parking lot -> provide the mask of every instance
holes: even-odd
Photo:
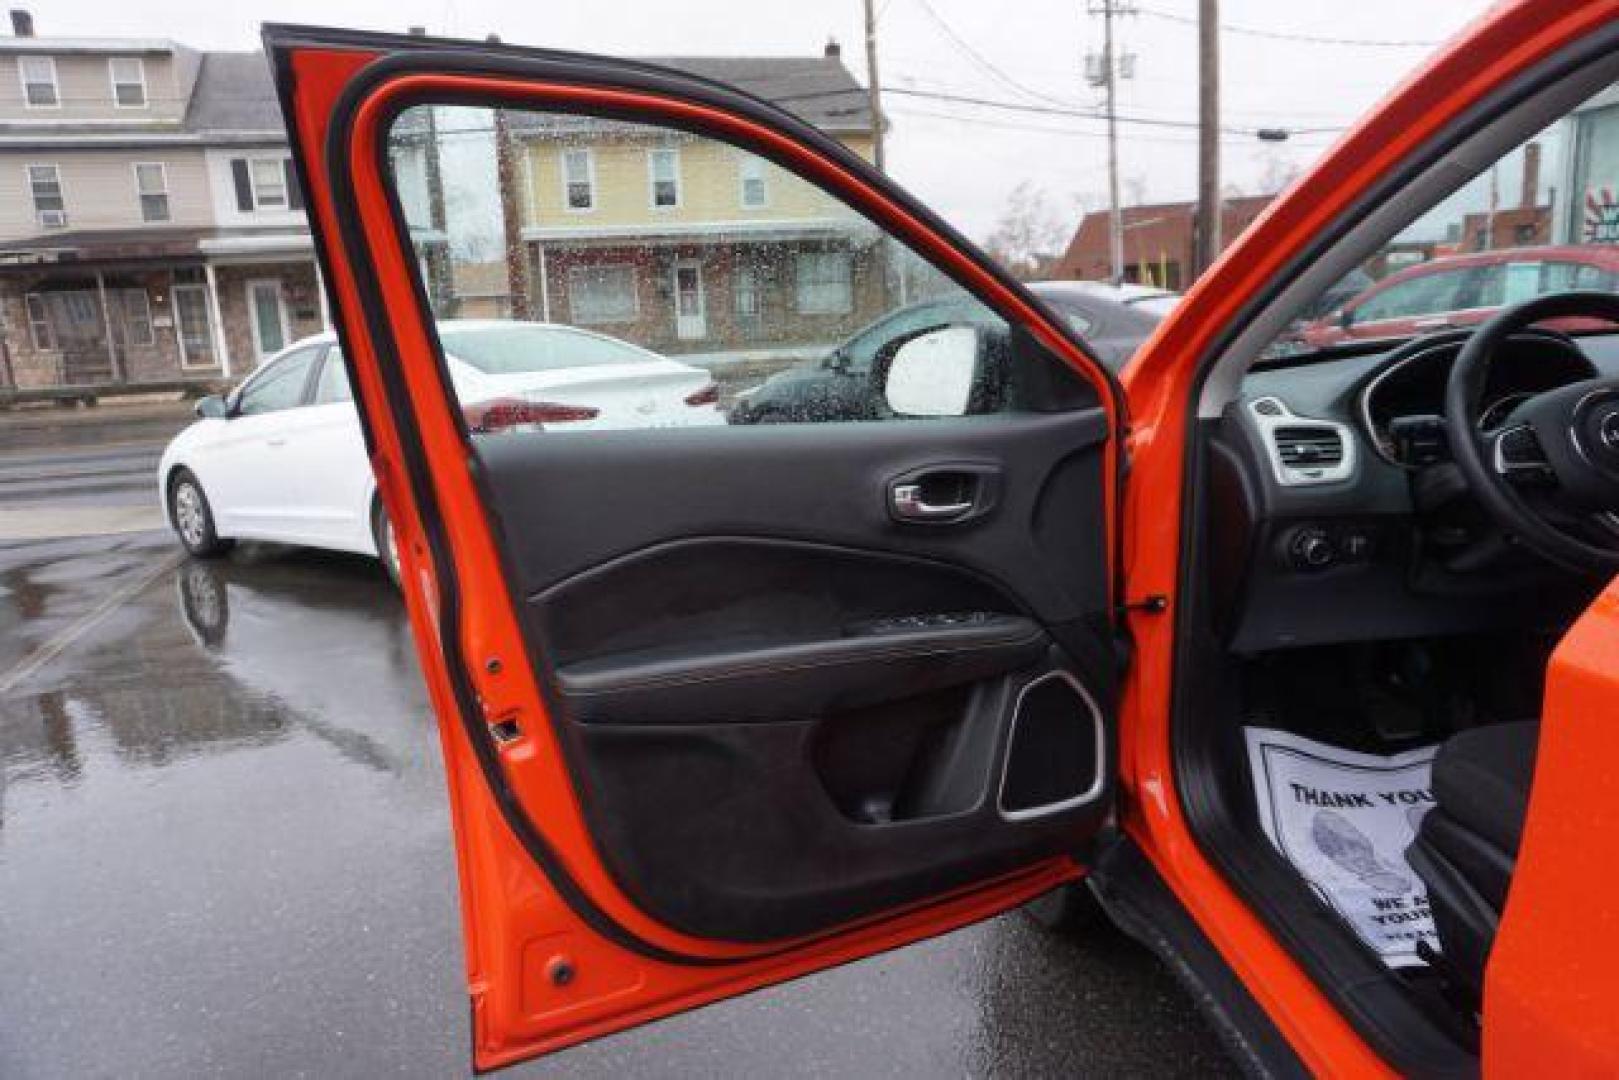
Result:
[[[217,564],[183,560],[154,508],[149,474],[165,433],[185,417],[173,407],[128,422],[109,408],[30,426],[0,415],[0,1075],[457,1075],[466,1072],[468,1035],[453,860],[437,740],[401,604],[369,560],[247,544]],[[1084,942],[1051,937],[1016,915],[585,1047],[517,1072],[601,1075],[906,1075],[1211,1074],[1230,1068],[1196,1010],[1152,957],[1118,938]]]

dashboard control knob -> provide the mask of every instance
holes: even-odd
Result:
[[[1330,537],[1320,528],[1303,528],[1294,533],[1288,545],[1289,560],[1296,569],[1308,571],[1325,569],[1336,561],[1337,553]]]

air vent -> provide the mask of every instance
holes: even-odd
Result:
[[[1284,426],[1275,428],[1273,436],[1282,465],[1294,469],[1334,468],[1343,461],[1344,447],[1342,436],[1336,429],[1310,426]]]
[[[1347,480],[1355,474],[1357,454],[1356,436],[1347,425],[1331,420],[1298,414],[1280,397],[1267,396],[1248,402],[1247,410],[1278,484],[1286,487],[1324,484]]]

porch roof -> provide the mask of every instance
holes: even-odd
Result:
[[[309,232],[302,230],[226,230],[176,227],[159,229],[143,228],[71,230],[35,236],[0,244],[0,272],[59,266],[75,266],[90,269],[111,264],[154,264],[197,261],[214,255],[307,254],[312,250]]]
[[[880,236],[877,227],[861,219],[837,218],[807,218],[770,220],[708,222],[643,222],[617,226],[569,225],[524,228],[521,235],[525,241],[557,241],[586,246],[628,243],[637,246],[785,241],[843,236],[860,243],[871,243]]]

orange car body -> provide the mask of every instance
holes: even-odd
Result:
[[[1407,82],[1268,211],[1197,284],[1122,373],[1122,398],[1106,374],[1036,311],[857,176],[744,118],[699,104],[606,88],[446,72],[379,74],[366,43],[300,45],[293,29],[280,47],[290,114],[346,348],[366,414],[380,489],[399,534],[409,610],[441,728],[456,827],[476,1065],[486,1069],[961,926],[1031,898],[1084,871],[1066,856],[810,940],[762,945],[699,939],[658,924],[624,895],[605,866],[549,727],[539,684],[529,669],[502,568],[429,337],[411,317],[393,319],[396,347],[383,344],[366,318],[368,289],[402,313],[418,307],[415,267],[403,249],[379,241],[372,248],[375,281],[364,281],[340,240],[343,215],[355,215],[368,236],[388,236],[394,220],[378,142],[399,103],[433,94],[538,106],[581,105],[698,126],[773,150],[1012,313],[1097,386],[1130,462],[1129,479],[1108,515],[1119,556],[1118,601],[1165,596],[1168,608],[1129,609],[1134,651],[1119,714],[1119,822],[1305,1064],[1321,1074],[1378,1075],[1390,1070],[1206,857],[1180,805],[1169,724],[1188,431],[1198,362],[1233,331],[1251,305],[1399,162],[1540,60],[1619,19],[1619,1],[1527,0],[1497,8]],[[1483,1063],[1488,1072],[1610,1073],[1619,1070],[1619,1029],[1611,1022],[1619,949],[1619,905],[1612,901],[1619,830],[1609,725],[1619,699],[1619,588],[1612,588],[1568,635],[1550,671],[1543,747],[1526,839],[1485,998]],[[468,679],[486,718],[521,716],[531,736],[500,752],[507,791],[493,792],[459,713],[458,677]],[[544,842],[580,895],[566,895],[513,831],[506,799],[543,824]],[[429,529],[442,531],[457,577],[455,633],[446,634],[445,589],[431,558]],[[349,124],[343,184],[329,172],[328,143],[338,116]],[[684,961],[665,962],[624,946],[605,924]],[[396,364],[412,389],[408,400],[391,393],[381,372]]]

